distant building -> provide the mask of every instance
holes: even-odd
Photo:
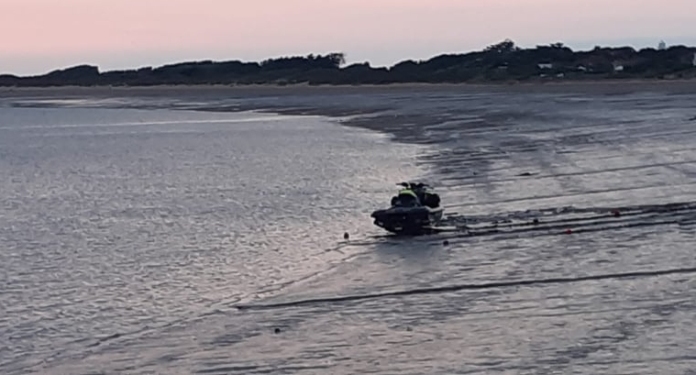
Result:
[[[613,63],[613,68],[614,72],[620,72],[624,71],[624,65],[619,63]]]
[[[553,64],[551,63],[539,63],[538,66],[539,69],[553,69]]]
[[[660,43],[658,45],[658,50],[665,50],[666,48],[666,43],[664,41],[660,41]]]

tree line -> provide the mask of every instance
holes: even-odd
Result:
[[[372,67],[369,62],[346,65],[345,55],[339,52],[322,55],[294,56],[268,59],[260,62],[224,61],[194,61],[137,69],[100,72],[97,66],[81,65],[50,72],[44,75],[19,77],[11,75],[0,75],[0,86],[90,86],[101,85],[124,86],[223,84],[274,84],[278,85],[297,84],[334,84],[443,83],[467,83],[519,81],[555,79],[574,80],[608,78],[648,78],[653,79],[676,78],[696,78],[696,47],[674,46],[665,49],[621,47],[615,48],[598,46],[588,51],[574,51],[560,42],[523,49],[509,39],[477,51],[458,54],[444,54],[420,61],[406,60],[389,67]]]

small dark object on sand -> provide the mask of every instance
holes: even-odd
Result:
[[[533,220],[533,224],[536,225],[540,224],[539,223],[539,219],[538,218],[534,218]]]
[[[279,334],[281,332],[280,328],[275,328],[274,331],[275,334]]]
[[[443,240],[443,245],[446,246],[450,245],[449,244],[449,241],[445,240],[444,242]]]
[[[613,210],[612,213],[614,217],[620,217],[621,215],[620,211],[618,210]]]
[[[345,240],[348,240],[349,238],[349,236],[348,232],[345,232],[343,237],[344,237]]]
[[[529,172],[525,172],[518,175],[519,176],[524,177],[529,176],[533,176],[533,173]]]

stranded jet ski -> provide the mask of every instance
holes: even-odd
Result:
[[[374,211],[371,215],[374,220],[374,224],[390,232],[400,234],[407,234],[412,235],[426,233],[432,230],[433,225],[437,225],[442,218],[444,209],[440,205],[440,196],[430,191],[430,186],[422,183],[404,182],[396,184],[403,187],[397,196],[392,197],[390,208]]]

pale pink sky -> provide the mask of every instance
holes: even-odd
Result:
[[[561,41],[576,49],[591,48],[594,44],[611,45],[655,46],[662,38],[669,44],[696,45],[696,0],[318,0],[0,0],[0,73],[33,74],[83,63],[96,64],[103,70],[129,68],[188,60],[259,60],[275,56],[343,51],[350,62],[370,61],[374,66],[390,65],[405,59],[425,59],[441,53],[476,50],[509,37],[524,47]]]

